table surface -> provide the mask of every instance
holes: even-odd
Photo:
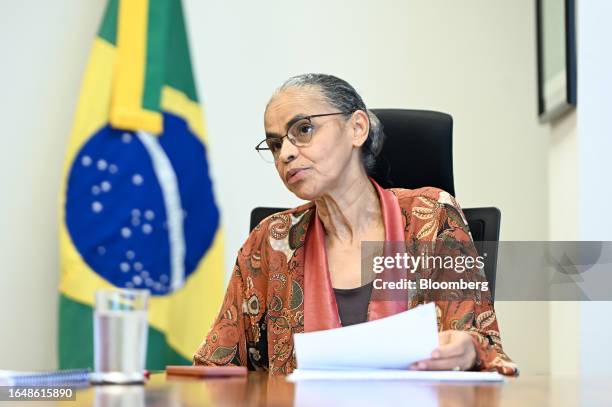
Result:
[[[504,406],[597,406],[612,405],[612,377],[584,378],[573,376],[528,376],[508,379],[505,383],[449,383],[406,381],[338,381],[289,383],[282,377],[270,377],[266,374],[252,372],[246,378],[212,379],[201,379],[167,376],[163,373],[154,374],[144,386],[126,386],[110,385],[90,387],[76,391],[76,401],[52,402],[18,402],[19,406],[35,405],[54,406],[138,407],[151,406],[287,406],[339,407],[343,406],[360,407],[408,405],[419,406],[481,406],[485,407]]]

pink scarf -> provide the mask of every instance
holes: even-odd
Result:
[[[325,232],[321,221],[318,216],[313,216],[312,223],[308,229],[305,245],[304,285],[304,331],[309,332],[341,327],[337,306],[329,272],[325,244]],[[397,198],[393,193],[380,187],[374,180],[370,179],[379,196],[385,231],[385,241],[404,241],[404,230],[405,226]],[[407,309],[407,295],[405,300],[387,300],[371,300],[368,309],[368,321],[374,320],[393,315]],[[385,244],[384,255],[393,255]],[[402,278],[402,275],[395,275],[393,279]]]

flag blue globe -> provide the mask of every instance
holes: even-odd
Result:
[[[204,144],[191,132],[184,120],[164,112],[164,130],[161,135],[155,136],[141,132],[124,131],[106,126],[93,135],[84,145],[73,163],[69,172],[65,213],[69,234],[80,254],[93,271],[114,285],[119,287],[149,289],[153,295],[165,295],[181,287],[193,272],[212,243],[219,221],[219,212],[214,201],[211,181],[209,177]]]

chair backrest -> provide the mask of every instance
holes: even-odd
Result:
[[[453,120],[451,116],[441,112],[422,110],[398,109],[372,109],[382,124],[386,138],[375,168],[373,177],[384,189],[393,187],[413,189],[426,186],[438,187],[455,196],[453,169],[452,144]],[[497,245],[484,242],[498,242],[501,214],[497,208],[489,207],[487,208],[469,208],[463,210],[479,253],[488,252],[485,261],[485,272],[493,296],[497,261]],[[270,215],[281,211],[285,208],[257,207],[251,213],[251,231],[261,220]]]
[[[426,186],[438,187],[455,196],[454,185],[452,147],[453,120],[451,116],[445,113],[422,110],[394,109],[371,109],[381,121],[386,138],[381,153],[378,158],[373,177],[382,187],[387,188],[395,187],[413,189]]]
[[[489,289],[492,299],[494,299],[495,288],[499,233],[500,229],[501,213],[499,209],[494,207],[484,207],[480,208],[467,208],[463,210],[478,253],[482,256],[486,253],[484,260],[485,265],[484,268],[485,275],[489,284]]]

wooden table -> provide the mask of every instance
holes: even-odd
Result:
[[[19,402],[19,406],[40,405],[115,407],[174,406],[287,406],[340,407],[346,405],[351,407],[404,406],[450,406],[454,407],[471,406],[493,407],[498,406],[612,406],[612,377],[598,378],[531,376],[510,379],[504,384],[481,384],[392,381],[361,382],[349,381],[288,383],[283,377],[270,377],[261,373],[250,373],[247,378],[235,379],[209,379],[205,380],[179,377],[168,377],[163,373],[157,373],[145,386],[98,386],[77,390],[76,401],[35,403]]]

